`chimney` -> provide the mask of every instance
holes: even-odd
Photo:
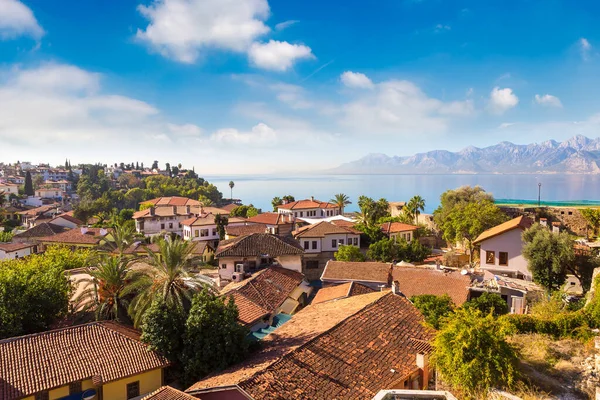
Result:
[[[553,222],[552,225],[552,232],[555,233],[559,233],[560,231],[560,222]]]
[[[311,196],[311,201],[315,202],[314,201],[314,196]]]
[[[86,227],[81,227],[81,229],[80,230],[82,235],[84,235],[88,232],[88,228]]]
[[[427,389],[427,384],[429,380],[429,364],[428,355],[422,353],[418,353],[416,356],[416,362],[417,366],[421,371],[422,377],[421,382],[423,382],[423,387],[420,389]]]
[[[401,290],[400,292],[399,281],[396,280],[392,282],[392,293],[396,295],[402,295],[402,294]]]
[[[154,216],[155,214],[155,210],[154,206],[151,206],[149,209],[149,214],[150,216]]]

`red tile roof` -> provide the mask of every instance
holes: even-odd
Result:
[[[267,224],[258,224],[252,223],[254,224],[244,225],[229,226],[225,227],[227,235],[234,237],[245,235],[248,235],[254,233],[265,233],[267,230]]]
[[[60,214],[55,217],[51,220],[48,222],[50,223],[54,222],[53,221],[58,219],[61,218],[65,220],[73,223],[77,225],[78,226],[80,226],[84,224],[83,221],[80,220],[71,215],[64,213],[65,214]]]
[[[158,368],[162,368],[168,365],[167,360],[155,353],[148,350],[147,346],[139,341],[139,332],[111,322],[94,322],[86,324],[24,336],[0,340],[0,400],[7,400],[25,397],[43,391],[67,385],[72,382],[98,377],[105,383]]]
[[[418,227],[413,225],[397,222],[387,222],[383,224],[381,224],[381,228],[384,233],[386,234],[390,234],[404,232],[414,231],[418,229]]]
[[[184,197],[172,196],[174,197],[161,197],[148,200],[140,203],[140,205],[153,205],[158,207],[163,206],[184,206],[188,205],[192,206],[200,206],[201,204],[199,201]]]
[[[0,243],[0,251],[9,252],[17,251],[22,249],[29,248],[34,246],[34,244],[28,243]]]
[[[185,220],[181,222],[182,225],[187,226],[202,226],[215,225],[215,217],[212,213],[208,213],[200,216],[196,216]],[[246,219],[239,217],[231,217],[227,219],[229,223],[245,223]]]
[[[320,208],[325,209],[338,209],[339,207],[335,204],[327,202],[323,202],[318,200],[308,199],[300,200],[292,202],[285,204],[280,205],[277,207],[281,209],[292,210],[299,210]]]
[[[400,291],[409,298],[418,295],[429,294],[439,296],[446,294],[450,296],[456,306],[460,306],[467,301],[471,279],[470,275],[461,275],[458,271],[452,272],[447,272],[426,268],[396,267],[393,270],[392,275],[394,280],[399,282]]]
[[[269,225],[275,225],[292,224],[294,220],[289,220],[294,218],[284,214],[274,213],[268,213],[263,213],[247,219],[248,222],[257,223],[261,223]]]
[[[65,244],[98,245],[102,239],[106,234],[102,235],[101,232],[107,232],[107,230],[100,228],[74,228],[52,236],[42,237],[36,239],[43,243],[52,243]],[[81,232],[85,229],[85,233]]]
[[[269,364],[263,365],[252,375],[243,379],[237,385],[256,400],[283,398],[290,400],[311,399],[371,399],[381,388],[393,387],[418,370],[416,359],[417,353],[428,353],[432,350],[428,343],[434,336],[433,331],[423,326],[423,316],[406,298],[389,292],[356,296],[336,302],[319,304],[313,307],[331,304],[341,306],[343,302],[369,297],[376,299],[327,330]],[[210,378],[189,388],[188,392],[195,393],[194,389],[205,387]],[[303,310],[279,330],[287,327]]]
[[[390,263],[370,262],[357,262],[335,261],[332,260],[327,262],[321,278],[322,281],[348,281],[371,282],[385,284],[390,284],[391,274],[392,267]]]
[[[533,222],[528,218],[523,216],[518,217],[513,219],[496,226],[481,233],[473,243],[476,244],[501,234],[517,228],[522,230],[526,230],[531,226]]]
[[[64,227],[49,223],[41,223],[38,225],[36,224],[35,226],[23,232],[13,236],[13,239],[25,239],[45,237],[54,235],[63,232],[67,229]]]
[[[197,400],[197,398],[178,390],[173,388],[169,386],[164,386],[142,398],[142,400]]]
[[[129,254],[146,255],[150,251],[157,253],[160,251],[158,244],[154,243],[149,244],[141,243],[135,243],[123,251],[125,254]],[[199,255],[203,255],[206,249],[213,251],[214,249],[208,241],[193,241],[194,250],[192,254]]]
[[[361,233],[355,230],[356,229],[336,225],[332,223],[326,221],[322,221],[315,224],[306,226],[298,229],[293,234],[295,238],[302,237],[314,238],[317,237],[322,238],[327,235],[334,234],[350,234],[357,235]]]
[[[244,323],[250,325],[267,314],[275,312],[298,286],[304,281],[304,275],[298,272],[279,267],[270,267],[252,275],[250,278],[238,283],[232,283],[226,286],[222,292],[222,296],[228,296],[233,295],[234,301],[238,307],[239,313],[239,319]]]
[[[259,256],[267,254],[272,257],[284,255],[300,255],[304,253],[297,241],[291,239],[279,237],[271,234],[263,233],[255,233],[248,235],[242,236],[220,242],[215,254],[216,257],[250,257]]]
[[[352,296],[370,293],[374,292],[375,290],[357,282],[348,282],[350,283],[345,283],[334,286],[326,287],[320,289],[315,296],[311,304],[316,304],[333,300],[350,297]]]

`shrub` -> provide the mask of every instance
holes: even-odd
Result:
[[[575,312],[565,312],[559,313],[550,318],[531,315],[523,315],[511,314],[502,316],[501,319],[509,323],[516,328],[517,333],[536,333],[549,335],[555,338],[573,338],[586,340],[590,338],[592,334],[588,324],[588,319],[584,312],[579,311]]]
[[[442,296],[429,295],[424,295],[414,296],[410,299],[414,304],[417,309],[419,309],[424,316],[426,322],[436,329],[440,329],[441,326],[446,318],[453,313],[454,305],[451,298],[446,293]]]
[[[463,306],[463,308],[468,309],[476,309],[480,311],[485,315],[486,315],[492,312],[494,316],[504,315],[508,313],[508,306],[506,302],[502,297],[497,294],[493,293],[484,292],[482,295],[467,302]]]

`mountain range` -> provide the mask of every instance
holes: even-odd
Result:
[[[518,145],[506,141],[492,146],[481,148],[470,146],[456,152],[436,150],[404,157],[374,153],[357,160],[343,164],[326,172],[344,174],[442,174],[514,173],[533,174],[543,173],[552,174],[600,174],[600,138],[592,139],[579,135],[562,142],[551,140],[525,145]]]

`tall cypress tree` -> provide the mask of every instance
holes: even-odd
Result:
[[[33,188],[33,184],[31,175],[29,171],[27,171],[25,179],[25,184],[24,188],[25,194],[29,196],[33,196],[35,193]]]

